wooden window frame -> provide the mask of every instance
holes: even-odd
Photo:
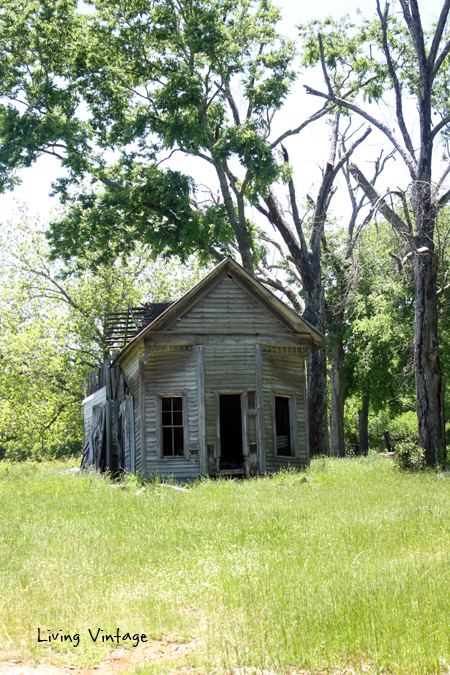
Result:
[[[188,410],[188,397],[186,391],[165,391],[156,393],[156,435],[157,455],[160,460],[171,462],[181,459],[190,460],[189,445],[189,436],[188,423],[189,419]],[[183,455],[163,455],[163,449],[162,418],[162,398],[182,398],[183,432]]]
[[[271,391],[272,416],[273,436],[273,441],[274,447],[273,452],[274,458],[286,459],[286,460],[298,457],[298,447],[297,430],[296,397],[295,393],[289,393],[281,391]],[[290,437],[290,444],[291,454],[287,455],[277,454],[277,441],[276,418],[275,398],[277,397],[285,398],[289,399],[289,415]]]

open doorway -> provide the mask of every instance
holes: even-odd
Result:
[[[243,446],[242,423],[241,394],[220,394],[220,440],[221,454],[219,466],[219,470],[224,471],[241,469],[244,465]]]

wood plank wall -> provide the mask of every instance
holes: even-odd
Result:
[[[143,473],[145,469],[142,462],[141,449],[141,417],[140,413],[141,409],[140,400],[139,377],[139,362],[143,352],[143,345],[138,348],[133,349],[120,365],[129,383],[131,393],[133,397],[134,426],[135,432],[135,471]]]
[[[108,361],[106,359],[101,366],[95,368],[87,374],[86,379],[84,383],[84,388],[85,398],[87,398],[94,393],[100,390],[106,386],[107,378]]]
[[[147,347],[148,351],[145,367],[146,454],[147,473],[157,473],[163,476],[172,476],[176,478],[185,478],[194,477],[200,475],[199,454],[199,424],[197,382],[197,347],[183,347],[179,345],[155,345],[153,349]],[[189,460],[182,457],[159,457],[159,450],[157,446],[157,397],[162,395],[171,396],[184,395],[187,402],[187,416],[189,447]]]
[[[262,347],[262,359],[264,402],[264,418],[266,453],[266,468],[267,472],[276,471],[288,464],[293,467],[302,467],[308,463],[306,429],[306,416],[304,388],[305,371],[304,366],[304,358],[299,349],[287,347]],[[277,457],[274,450],[273,415],[272,393],[283,395],[294,395],[296,407],[297,437],[297,457],[285,458]]]
[[[236,345],[228,344],[217,345],[207,344],[204,348],[205,394],[205,406],[206,444],[212,445],[216,444],[215,391],[230,391],[241,392],[247,390],[256,390],[255,346],[240,344]]]
[[[222,332],[252,332],[256,333],[272,332],[289,334],[288,329],[283,325],[233,280],[226,277],[183,316],[168,329],[169,332],[209,332],[213,333]]]
[[[200,456],[198,384],[198,348],[194,346],[147,344],[144,357],[134,350],[122,366],[130,384],[134,402],[136,459],[136,471],[142,470],[140,422],[141,407],[139,396],[139,358],[144,359],[146,472],[179,478],[193,477],[200,474]],[[270,472],[285,466],[301,467],[308,464],[306,428],[304,356],[300,347],[263,346],[261,348],[263,398],[264,410],[263,434],[266,453],[265,469]],[[241,344],[205,344],[203,348],[205,404],[205,446],[216,444],[216,392],[237,392],[257,390],[255,345]],[[186,395],[188,415],[189,461],[183,457],[159,457],[157,445],[157,395]],[[297,456],[288,459],[275,456],[274,446],[272,393],[295,396],[297,432]]]
[[[200,432],[198,382],[204,382],[205,410],[205,434],[204,451],[210,445],[215,445],[217,432],[216,403],[217,392],[237,392],[263,390],[264,417],[263,428],[258,435],[259,446],[266,449],[265,470],[274,471],[287,464],[298,467],[308,464],[306,426],[304,354],[306,347],[257,345],[265,338],[269,341],[279,339],[289,341],[293,339],[292,333],[235,281],[230,277],[224,277],[183,316],[166,329],[167,343],[163,344],[165,336],[161,334],[152,335],[135,346],[120,364],[129,382],[134,401],[136,470],[149,473],[156,472],[164,476],[186,478],[200,474]],[[189,459],[182,457],[159,457],[157,413],[158,396],[182,395],[186,396],[188,416]],[[298,434],[296,455],[288,459],[275,456],[274,448],[272,392],[295,396],[296,423]],[[202,353],[204,370],[199,369],[199,357]],[[257,387],[257,362],[261,366]],[[264,471],[264,457],[261,465]]]

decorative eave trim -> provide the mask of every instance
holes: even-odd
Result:
[[[154,330],[165,330],[183,314],[190,310],[205,294],[223,278],[228,275],[281,323],[294,334],[299,333],[308,334],[313,344],[313,351],[329,343],[327,338],[293,310],[285,304],[250,274],[230,256],[228,256],[180,298],[171,305],[151,323],[144,328],[125,345],[114,357],[111,361],[111,366],[115,365],[148,333]]]

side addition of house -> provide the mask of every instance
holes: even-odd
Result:
[[[229,256],[179,300],[172,304],[135,335],[114,357],[104,378],[106,384],[85,399],[85,464],[92,462],[100,467],[187,479],[202,475],[249,475],[275,471],[283,467],[303,467],[309,463],[305,362],[308,349],[316,349],[324,344],[324,336],[316,330],[257,281]]]

